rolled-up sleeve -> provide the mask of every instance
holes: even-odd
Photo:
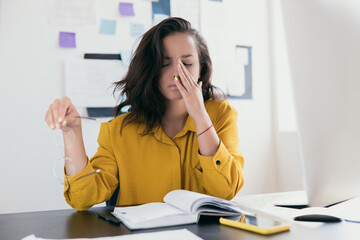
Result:
[[[112,195],[118,185],[118,169],[115,157],[114,156],[110,141],[110,133],[108,123],[102,123],[99,134],[98,141],[99,146],[96,153],[88,162],[86,167],[78,174],[71,176],[65,175],[64,185],[64,196],[67,203],[72,207],[80,211],[88,209],[94,205],[108,200]],[[94,173],[95,171],[99,171],[98,173]]]
[[[217,116],[213,122],[216,131],[220,139],[220,143],[217,152],[212,156],[203,156],[198,153],[198,157],[203,171],[203,185],[208,194],[226,199],[232,199],[238,192],[244,184],[243,172],[244,162],[244,158],[239,147],[239,140],[237,126],[237,111],[227,103],[220,105]]]

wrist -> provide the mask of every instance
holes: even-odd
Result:
[[[201,133],[203,131],[208,128],[212,125],[212,122],[209,116],[205,116],[202,118],[200,118],[196,120],[194,120],[196,126],[197,132],[197,134]]]
[[[201,112],[195,116],[191,116],[194,121],[196,125],[207,123],[210,123],[211,125],[211,120],[206,110]]]
[[[80,127],[72,128],[67,128],[67,130],[62,130],[63,134],[63,136],[65,140],[70,138],[70,139],[74,138],[74,134],[76,136],[82,137],[82,132],[81,125]]]

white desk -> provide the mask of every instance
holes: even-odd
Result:
[[[293,217],[297,215],[300,210],[273,206],[274,203],[281,202],[287,199],[305,198],[305,192],[301,191],[296,191],[294,192],[287,192],[264,194],[244,196],[236,197],[234,200],[242,209],[262,216],[269,217],[289,222],[291,223],[290,235],[278,235],[279,239],[315,239],[319,240],[323,239],[330,240],[360,240],[360,223],[353,223],[344,221],[339,223],[313,223],[292,221]]]

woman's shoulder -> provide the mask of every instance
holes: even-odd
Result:
[[[129,113],[126,113],[119,115],[108,122],[102,123],[103,125],[107,125],[110,131],[115,131],[113,130],[120,131],[122,124],[123,123],[125,118],[129,115]],[[138,124],[134,123],[128,123],[123,129],[127,128],[138,127]]]
[[[129,115],[129,112],[125,113],[124,113],[117,116],[110,121],[109,120],[109,124],[114,126],[117,125],[121,125],[127,115]]]
[[[232,113],[236,113],[236,111],[234,107],[225,99],[210,99],[206,101],[205,102],[205,107],[210,115],[214,115],[223,114],[227,112],[230,114]]]

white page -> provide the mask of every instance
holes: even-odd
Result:
[[[174,230],[162,231],[147,233],[130,234],[126,235],[110,237],[87,238],[75,238],[77,239],[72,238],[72,239],[77,240],[121,240],[125,239],[134,240],[151,240],[155,239],[160,240],[169,240],[167,239],[176,240],[184,240],[182,239],[191,240],[200,240],[202,239],[186,229],[182,229],[178,230]],[[53,239],[49,239],[39,238],[34,235],[30,235],[22,239],[23,240],[51,240]],[[69,239],[61,239],[64,240],[71,240]]]
[[[164,197],[164,202],[168,203],[177,207],[183,210],[188,213],[195,214],[193,207],[194,207],[195,203],[203,200],[207,199],[210,201],[212,199],[217,199],[221,201],[223,200],[207,195],[189,191],[185,190],[175,190],[170,192]]]
[[[165,203],[153,202],[155,203],[150,203],[132,207],[115,207],[114,212],[115,216],[121,220],[129,221],[134,224],[140,223],[144,222],[158,219],[168,217],[187,215],[186,213],[180,210]]]
[[[74,25],[91,24],[95,24],[95,15],[94,0],[48,0],[48,19],[49,23],[53,24],[64,25]]]
[[[184,18],[190,22],[193,28],[198,29],[196,30],[200,31],[200,4],[199,0],[171,0],[171,5],[170,3],[171,11],[171,16],[174,17],[180,17]]]
[[[114,87],[113,83],[122,79],[127,70],[127,68],[123,66],[122,62],[118,60],[103,60],[75,59],[65,61],[65,94],[71,99],[73,104],[77,107],[113,107],[116,105],[117,101],[112,94]]]
[[[249,64],[248,53],[248,49],[244,48],[238,48],[238,46],[235,50],[235,58],[233,63],[233,71],[232,78],[228,78],[226,82],[227,84],[227,93],[233,96],[242,96],[245,92],[245,66]]]
[[[198,212],[200,212],[196,210],[202,210],[206,211],[209,210],[209,206],[203,207],[198,207],[203,204],[204,204],[218,207],[217,212],[222,214],[228,211],[242,213],[241,209],[234,203],[227,200],[203,194],[185,190],[175,190],[168,193],[164,198],[164,202],[168,203],[179,208],[184,211],[194,215]],[[215,209],[211,209],[212,212]]]

